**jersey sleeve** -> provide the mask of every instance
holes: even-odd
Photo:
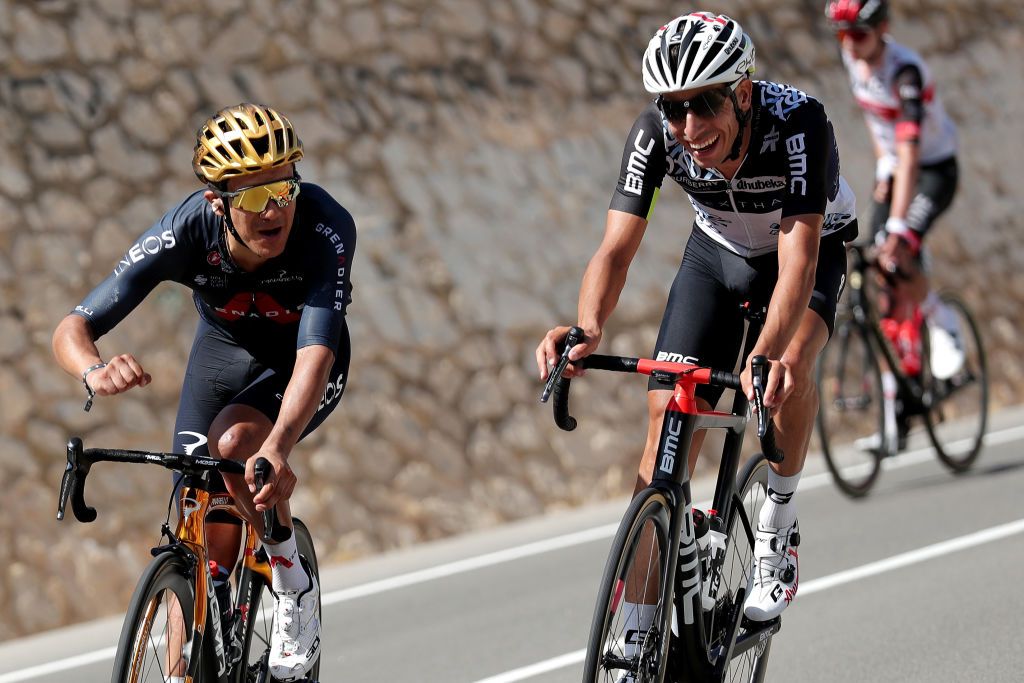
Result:
[[[297,339],[297,349],[312,345],[323,345],[335,350],[338,346],[344,325],[347,307],[351,300],[351,272],[356,243],[356,227],[351,214],[323,192],[328,215],[315,225],[313,236],[307,252],[307,269],[310,283],[299,324]]]
[[[786,120],[782,135],[785,149],[785,187],[783,199],[782,218],[804,214],[824,215],[828,199],[838,191],[839,169],[838,151],[831,125],[821,104],[814,99],[809,100],[790,114]]]
[[[655,105],[651,104],[635,121],[624,148],[617,185],[611,200],[609,208],[646,218],[650,215],[656,196],[665,176],[667,168],[666,153],[661,117]]]
[[[895,126],[896,141],[904,142],[908,141],[918,143],[920,136],[921,124],[924,118],[924,84],[923,75],[920,68],[913,64],[908,64],[899,68],[895,74],[894,85],[899,101],[899,113]]]
[[[194,196],[169,211],[131,245],[115,266],[112,273],[86,296],[72,312],[89,320],[94,339],[98,339],[112,329],[122,320],[161,282],[167,280],[180,280],[184,267],[189,220],[196,214],[188,209],[195,200]]]

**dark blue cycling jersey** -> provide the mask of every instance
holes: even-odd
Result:
[[[253,272],[245,272],[234,263],[227,249],[222,217],[216,215],[199,190],[171,209],[132,245],[113,270],[73,311],[89,321],[95,339],[117,326],[161,281],[176,281],[192,289],[194,302],[202,318],[267,366],[291,370],[297,348],[321,344],[337,351],[345,321],[346,308],[350,300],[350,274],[357,233],[352,216],[319,186],[303,182],[285,251]]]

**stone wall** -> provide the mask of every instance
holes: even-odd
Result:
[[[323,185],[354,213],[360,233],[350,320],[355,350],[350,385],[340,411],[298,450],[295,509],[314,526],[321,555],[335,561],[621,494],[630,487],[644,430],[643,381],[594,377],[576,386],[577,433],[560,434],[539,404],[532,349],[547,326],[574,319],[580,275],[599,241],[625,135],[646,98],[639,76],[639,57],[651,33],[670,16],[656,0],[389,0],[0,0],[0,473],[5,490],[0,540],[7,559],[0,577],[0,640],[123,609],[166,509],[169,474],[149,467],[97,466],[88,492],[100,515],[93,525],[53,521],[66,437],[80,434],[88,445],[166,448],[195,317],[187,291],[165,284],[99,346],[104,353],[134,352],[155,377],[152,385],[82,412],[82,386],[55,367],[48,344],[55,325],[162,211],[197,186],[189,166],[193,131],[212,110],[243,100],[266,101],[290,115],[306,145],[303,177]],[[910,0],[895,3],[896,34],[926,54],[962,134],[963,180],[955,206],[932,238],[938,282],[960,289],[981,317],[999,379],[993,389],[996,406],[1020,401],[1023,371],[1018,312],[1024,299],[1021,169],[1016,147],[1022,113],[1022,10],[1018,0]],[[736,0],[705,5],[740,18],[758,46],[759,77],[790,81],[823,99],[836,123],[845,172],[860,197],[866,197],[872,165],[866,131],[847,90],[834,42],[821,19],[819,0]],[[637,355],[649,352],[692,215],[679,190],[672,188],[663,197],[606,338],[607,351]]]

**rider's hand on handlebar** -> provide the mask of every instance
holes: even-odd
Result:
[[[536,359],[541,381],[546,381],[552,368],[557,364],[561,356],[558,347],[565,338],[570,328],[566,326],[559,326],[548,331],[536,350]],[[586,331],[584,341],[570,350],[570,361],[576,361],[596,352],[602,336],[601,332]],[[570,378],[584,375],[585,370],[577,369],[571,362],[567,367],[563,375]]]
[[[265,451],[261,450],[247,459],[246,464],[245,479],[250,492],[255,494],[253,500],[257,511],[262,512],[290,498],[297,482],[297,478],[288,463],[286,456],[272,451]],[[272,471],[262,489],[257,491],[255,485],[255,462],[259,457],[264,457],[271,463]]]
[[[776,410],[792,392],[795,386],[795,377],[791,368],[785,359],[780,360],[769,358],[770,366],[765,387],[765,407]],[[754,402],[754,391],[751,373],[751,360],[758,352],[751,353],[740,375],[741,385],[744,393],[750,402]]]
[[[145,387],[152,381],[151,375],[143,370],[139,362],[130,354],[120,354],[107,361],[105,366],[89,372],[86,381],[88,385],[97,396],[108,396],[122,393],[136,386]]]

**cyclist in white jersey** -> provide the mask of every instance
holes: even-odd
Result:
[[[884,305],[890,337],[916,337],[923,316],[927,316],[931,333],[933,372],[951,374],[962,360],[956,319],[929,289],[926,260],[922,258],[922,239],[937,217],[951,205],[958,181],[956,127],[943,108],[931,72],[917,53],[892,39],[888,32],[888,0],[827,0],[825,14],[841,45],[841,51],[856,101],[863,110],[874,145],[877,162],[873,201],[872,230],[879,248],[879,263],[897,276],[890,279],[890,295]]]
[[[752,80],[755,47],[738,23],[726,16],[700,12],[679,16],[656,32],[643,59],[644,86],[655,98],[640,112],[626,141],[618,181],[608,213],[604,239],[587,268],[580,291],[578,323],[586,337],[569,353],[572,361],[596,352],[648,223],[661,184],[667,176],[683,187],[695,211],[694,225],[671,290],[653,357],[731,369],[739,353],[744,329],[743,302],[767,307],[765,324],[751,355],[764,354],[773,362],[764,397],[773,410],[778,442],[787,457],[770,471],[768,497],[762,509],[756,535],[754,585],[744,608],[748,618],[765,621],[779,615],[796,594],[798,529],[794,497],[818,405],[813,373],[816,360],[833,329],[837,301],[846,275],[846,242],[856,237],[855,197],[839,173],[839,156],[832,127],[821,103],[799,90],[783,84]],[[648,385],[649,432],[639,469],[636,491],[649,484],[657,456],[659,435],[672,388],[654,380]],[[546,379],[568,327],[551,328],[535,351],[541,378]],[[626,594],[627,614],[639,614],[629,628],[639,634],[649,627],[651,611],[637,608],[652,596]],[[722,391],[704,385],[697,390],[698,404],[706,411],[716,404]],[[752,399],[749,359],[742,360],[742,389]],[[703,437],[695,433],[691,472]]]

